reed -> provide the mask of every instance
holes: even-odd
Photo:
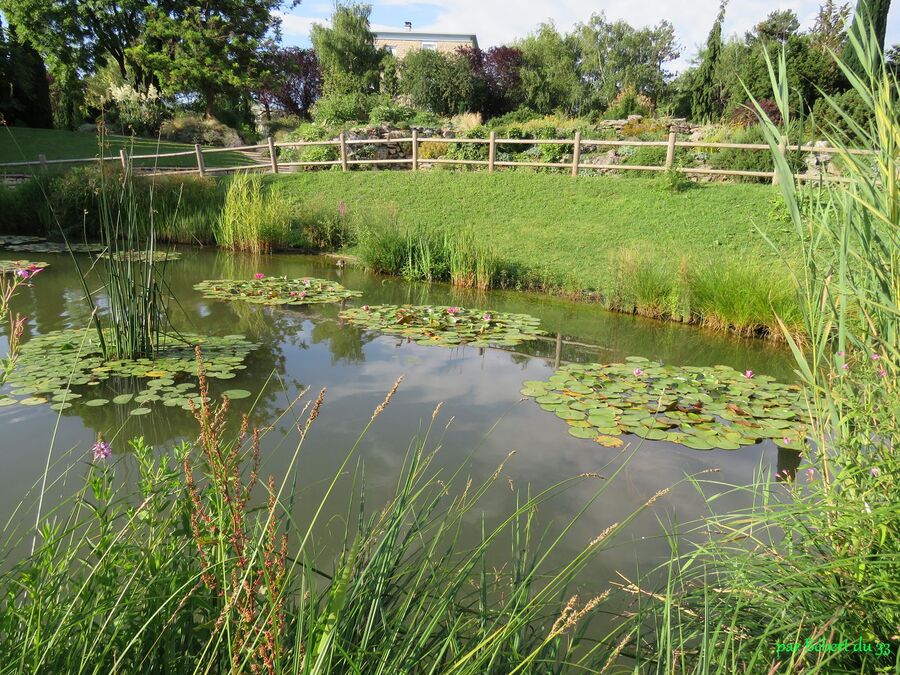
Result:
[[[873,32],[851,32],[850,39],[861,71],[837,62],[871,114],[871,124],[856,124],[834,99],[827,99],[835,118],[850,125],[851,134],[833,127],[829,142],[838,148],[846,182],[818,185],[811,197],[791,180],[789,161],[777,150],[784,133],[759,110],[801,254],[801,264],[790,267],[806,341],[798,341],[783,319],[779,321],[805,387],[814,452],[805,453],[798,475],[772,476],[763,471],[750,486],[697,483],[697,489],[710,501],[723,492],[746,494],[749,507],[738,512],[711,517],[680,529],[696,547],[681,551],[673,538],[673,558],[661,571],[666,585],[655,591],[652,579],[626,584],[638,607],[634,621],[622,636],[643,672],[761,672],[854,673],[898,672],[900,665],[897,646],[900,639],[900,507],[896,500],[900,472],[897,369],[900,364],[900,280],[898,276],[900,196],[897,174],[900,145],[900,88],[893,72],[884,64]],[[792,108],[784,54],[776,64],[769,63],[775,98],[789,130]],[[851,154],[850,148],[865,148],[870,154]]]
[[[273,187],[265,187],[262,175],[245,172],[233,175],[228,184],[221,213],[216,224],[215,233],[216,242],[220,247],[257,254],[268,253],[284,246],[289,242],[291,234],[291,208],[280,192]]]

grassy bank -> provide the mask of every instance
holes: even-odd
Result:
[[[37,161],[41,153],[49,160],[95,157],[99,155],[100,141],[96,133],[80,132],[55,129],[38,129],[15,127],[3,127],[0,131],[0,163],[7,163],[27,161]],[[108,135],[103,140],[104,156],[118,156],[119,150],[123,149],[130,154],[138,155],[188,151],[193,151],[193,146],[182,143],[170,142],[149,138],[133,138],[128,136]],[[247,156],[236,152],[218,152],[204,156],[207,166],[216,167],[233,166],[253,163]],[[142,160],[138,166],[196,167],[196,159],[192,156],[153,160]],[[24,173],[23,167],[14,167],[6,171]]]
[[[485,173],[427,172],[312,172],[281,177],[277,181],[305,217],[333,218],[339,208],[362,234],[349,250],[357,253],[364,264],[374,270],[428,280],[435,278],[457,283],[449,265],[457,238],[492,276],[489,283],[469,284],[542,290],[600,302],[610,309],[665,319],[692,322],[748,334],[777,334],[773,306],[791,328],[799,327],[799,313],[784,264],[759,231],[787,250],[790,239],[779,196],[770,186],[743,184],[705,184],[674,193],[655,178],[587,177],[574,180],[567,176],[515,172]]]
[[[368,269],[415,280],[444,281],[468,287],[537,290],[600,303],[609,309],[667,320],[695,323],[748,335],[778,336],[775,311],[792,330],[800,331],[799,309],[784,261],[773,253],[762,233],[788,251],[786,213],[770,186],[744,184],[708,184],[673,193],[659,180],[643,178],[591,177],[579,179],[549,174],[445,172],[338,172],[322,171],[254,179],[252,190],[246,178],[166,177],[135,182],[140,213],[149,213],[152,200],[157,232],[163,241],[208,244],[258,252],[287,248],[355,254]],[[97,170],[83,169],[0,191],[0,232],[58,236],[57,220],[70,233],[89,236],[97,230]]]

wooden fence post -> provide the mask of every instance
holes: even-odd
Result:
[[[676,134],[674,131],[670,131],[668,135],[668,142],[665,163],[665,170],[670,170],[674,167],[674,163],[676,146]]]
[[[119,149],[119,157],[120,161],[123,171],[127,171],[128,163],[125,149]]]
[[[412,148],[411,157],[412,167],[412,171],[418,171],[418,132],[414,129],[412,132]]]
[[[340,145],[340,158],[342,169],[344,172],[348,171],[347,146],[346,143],[346,136],[344,132],[341,132],[339,137]]]
[[[581,149],[581,130],[576,130],[573,149],[572,177],[577,177],[579,172]]]
[[[278,174],[279,170],[276,151],[275,143],[273,137],[270,135],[267,140],[270,157],[271,170],[273,174]]]
[[[206,172],[205,163],[202,152],[200,144],[195,144],[194,146],[197,163],[198,170],[200,177],[206,177]]]
[[[782,137],[779,143],[778,148],[778,152],[781,157],[786,157],[786,143],[783,137]],[[773,166],[773,170],[775,171],[775,175],[773,175],[772,181],[772,185],[775,186],[779,185],[780,180],[777,171],[777,167]]]
[[[495,168],[496,154],[496,132],[491,130],[489,137],[489,146],[488,169],[489,172],[493,172]]]
[[[38,154],[38,159],[41,164],[41,166],[42,170],[46,171],[47,169],[47,159],[45,154]]]

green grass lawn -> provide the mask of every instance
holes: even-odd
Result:
[[[772,269],[779,261],[756,228],[760,228],[777,242],[788,246],[792,236],[786,224],[774,222],[770,214],[777,194],[768,184],[707,183],[677,195],[663,190],[653,177],[584,176],[577,179],[562,175],[513,172],[489,173],[436,171],[414,173],[406,171],[360,171],[348,173],[322,171],[285,175],[278,180],[293,198],[312,207],[337,209],[338,202],[345,201],[348,211],[377,215],[392,211],[399,225],[424,225],[437,228],[473,227],[480,240],[489,243],[503,259],[519,264],[572,290],[606,289],[629,256],[648,257],[669,270],[687,262],[693,267],[732,262],[746,268]]]
[[[40,153],[48,159],[88,158],[99,156],[99,140],[97,134],[53,129],[38,129],[15,127],[0,127],[0,164],[4,163],[37,160]],[[104,156],[117,156],[120,149],[125,149],[130,155],[139,155],[193,150],[193,145],[122,136],[107,136],[104,140]],[[219,167],[252,164],[252,160],[245,155],[235,152],[219,152],[205,155],[206,166]],[[196,166],[196,159],[192,156],[159,159],[157,166],[174,167]],[[155,160],[137,160],[136,166],[153,166]],[[0,171],[24,172],[23,167],[0,168]]]

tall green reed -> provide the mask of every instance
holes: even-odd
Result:
[[[223,206],[215,230],[216,241],[219,246],[233,250],[244,251],[256,254],[267,253],[284,246],[290,240],[291,224],[291,208],[281,192],[274,187],[265,187],[262,176],[240,171],[229,180]]]
[[[651,581],[626,586],[635,596],[639,611],[624,637],[633,643],[639,667],[648,672],[723,672],[883,673],[900,671],[900,506],[896,501],[900,463],[896,450],[900,435],[900,399],[897,388],[898,344],[898,223],[900,191],[897,181],[900,88],[895,76],[884,63],[873,32],[850,34],[861,70],[853,70],[839,60],[838,65],[868,108],[870,123],[857,124],[835,99],[825,97],[837,119],[849,124],[850,134],[833,127],[828,140],[841,158],[841,178],[804,189],[793,181],[779,145],[797,141],[758,110],[795,231],[800,263],[795,251],[782,252],[800,298],[800,315],[808,340],[799,342],[780,319],[805,389],[813,445],[798,476],[773,476],[764,471],[748,486],[697,484],[697,489],[711,501],[713,492],[745,493],[752,506],[681,528],[682,541],[694,541],[685,551],[673,536],[673,558],[662,572],[667,581],[662,592],[646,590]],[[776,64],[769,63],[775,99],[788,126],[796,103],[789,90],[784,54]]]

